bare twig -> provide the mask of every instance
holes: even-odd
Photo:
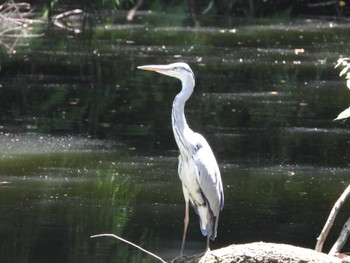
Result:
[[[73,26],[65,25],[60,21],[61,19],[69,17],[73,15],[79,15],[83,13],[84,12],[80,9],[75,9],[56,15],[53,19],[53,23],[58,27],[65,29],[69,31],[71,31],[75,33],[79,33],[81,32],[80,29],[74,28]]]
[[[57,20],[62,19],[62,18],[71,16],[72,15],[81,14],[84,12],[80,9],[76,9],[68,11],[67,11],[63,13],[59,14],[54,17],[54,20]]]
[[[338,3],[338,0],[332,0],[330,1],[325,1],[318,3],[311,4],[307,4],[308,7],[316,7],[325,6],[334,5]]]
[[[99,235],[94,235],[89,238],[104,237],[111,237],[119,240],[130,245],[135,247],[140,250],[157,259],[163,263],[167,263],[163,259],[156,255],[151,252],[150,252],[135,244],[116,235],[112,234],[97,234]]]
[[[337,214],[350,193],[350,185],[349,185],[342,194],[338,200],[337,200],[332,209],[319,237],[318,236],[315,250],[321,253],[324,242],[325,241],[337,215]]]
[[[136,12],[141,6],[143,4],[143,0],[138,0],[134,7],[130,10],[129,11],[127,15],[127,21],[132,21]]]
[[[4,46],[7,50],[8,54],[12,54],[16,52],[15,49],[21,39],[39,37],[44,34],[32,34],[34,24],[43,24],[47,22],[39,19],[33,19],[27,18],[31,11],[31,7],[30,3],[23,2],[17,3],[13,0],[8,0],[8,1],[0,5],[0,45]],[[75,9],[70,11],[59,14],[54,17],[53,22],[55,25],[66,30],[72,31],[75,33],[80,33],[80,29],[78,29],[68,23],[61,21],[66,18],[70,18],[74,15],[79,15],[83,13],[83,11],[79,9]]]
[[[350,218],[348,218],[348,219],[344,225],[338,238],[336,242],[335,242],[328,255],[333,256],[340,252],[348,238],[350,233]]]
[[[212,8],[214,5],[214,0],[212,0],[202,12],[202,15],[206,15]]]
[[[13,6],[14,10],[17,16],[21,19],[23,19],[22,13],[20,11],[18,5],[15,5],[17,4],[13,1],[15,0],[11,0],[9,1]]]

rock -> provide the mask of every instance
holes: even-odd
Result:
[[[235,245],[231,245],[227,247],[211,251],[198,261],[188,261],[191,262],[198,262],[202,263],[206,262],[215,263],[213,262],[228,263],[293,263],[341,263],[342,261],[338,258],[329,256],[326,254],[317,252],[311,249],[303,248],[291,245],[260,242]]]

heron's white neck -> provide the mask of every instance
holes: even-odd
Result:
[[[172,121],[173,131],[175,139],[180,151],[180,153],[184,153],[188,145],[185,134],[188,132],[192,132],[187,124],[184,112],[185,103],[188,100],[192,93],[194,88],[194,80],[189,78],[182,80],[182,89],[180,93],[176,96],[173,102],[172,115]]]

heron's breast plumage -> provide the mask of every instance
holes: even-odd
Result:
[[[205,200],[198,181],[197,176],[197,172],[195,167],[195,163],[192,157],[189,157],[181,155],[179,157],[179,176],[182,182],[182,183],[187,190],[189,194],[190,200],[194,208],[197,210],[199,206],[201,206],[205,205]]]

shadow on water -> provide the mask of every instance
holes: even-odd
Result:
[[[189,62],[196,75],[196,89],[186,107],[188,122],[193,129],[205,135],[218,157],[225,187],[225,207],[222,213],[218,235],[212,247],[263,240],[313,247],[332,205],[349,181],[349,132],[347,123],[330,121],[343,109],[349,106],[350,94],[334,69],[334,64],[340,55],[349,53],[349,25],[340,21],[316,20],[273,21],[236,21],[193,28],[183,25],[183,17],[168,17],[151,13],[140,15],[135,23],[127,24],[120,18],[107,19],[104,26],[97,25],[77,36],[60,29],[40,29],[45,33],[42,37],[30,39],[25,47],[19,45],[14,55],[1,54],[0,96],[0,233],[2,237],[0,248],[3,262],[147,262],[148,257],[115,240],[89,238],[92,234],[114,233],[134,242],[166,258],[175,257],[179,251],[183,222],[184,206],[180,183],[177,174],[177,152],[170,125],[170,112],[172,100],[179,89],[178,81],[137,71],[136,65],[166,63],[181,60]],[[192,211],[186,253],[190,254],[204,249],[205,239],[200,233],[196,216]],[[331,243],[347,216],[343,210],[330,239]]]

